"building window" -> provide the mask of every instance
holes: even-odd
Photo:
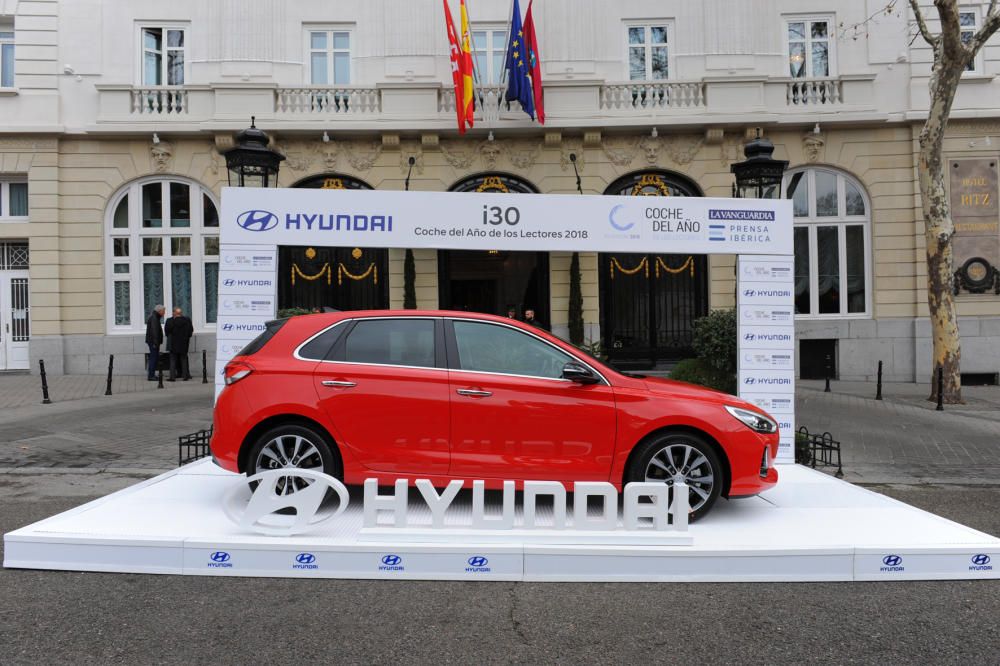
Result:
[[[185,32],[184,28],[164,27],[142,27],[141,32],[141,84],[145,86],[179,86],[185,84]]]
[[[786,37],[789,68],[789,75],[794,78],[820,78],[833,76],[832,66],[834,41],[832,37],[833,19],[829,17],[795,17],[786,19]]]
[[[0,221],[27,221],[28,215],[28,185],[25,179],[0,179]]]
[[[794,216],[795,296],[796,315],[800,318],[870,317],[871,266],[870,253],[870,207],[862,187],[852,178],[832,169],[808,168],[790,171],[786,176],[784,186],[787,198],[792,199]]]
[[[483,83],[492,84],[499,84],[504,71],[508,32],[507,28],[493,27],[477,27],[472,30],[472,45],[476,68]]]
[[[15,54],[14,35],[13,26],[10,24],[0,24],[0,88],[10,88],[14,87],[14,76]]]
[[[961,7],[959,14],[959,20],[962,44],[968,45],[972,40],[979,28],[979,15],[978,8],[974,7]],[[981,73],[981,59],[982,49],[980,49],[971,62],[966,65],[965,72],[976,73]]]
[[[310,83],[316,85],[351,85],[351,31],[343,29],[335,30],[312,30],[308,31]]]
[[[107,213],[108,242],[106,251],[108,280],[107,301],[109,331],[138,332],[144,330],[145,321],[155,305],[162,304],[169,310],[180,306],[199,330],[213,328],[217,317],[217,292],[219,249],[219,220],[215,202],[209,190],[188,179],[155,177],[134,181],[113,198]]]
[[[626,26],[628,55],[628,72],[629,80],[640,80],[647,81],[669,79],[669,22],[661,21],[655,23],[643,24],[631,24]]]

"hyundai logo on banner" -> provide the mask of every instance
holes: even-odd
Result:
[[[791,350],[794,346],[794,330],[791,326],[785,327],[780,327],[768,325],[761,326],[749,325],[742,325],[740,331],[740,346],[744,349],[748,348],[778,350]]]
[[[249,231],[260,232],[267,231],[277,226],[279,222],[277,215],[268,211],[260,210],[249,210],[240,214],[237,218],[237,223],[240,227]]]
[[[892,573],[905,571],[902,565],[903,559],[900,555],[890,554],[892,555],[887,555],[882,558],[882,563],[884,566],[880,567],[879,572],[890,572]]]
[[[206,563],[208,567],[217,568],[232,568],[232,563],[230,562],[231,556],[228,552],[222,551],[217,551],[210,554],[210,562]]]
[[[295,562],[292,566],[293,569],[318,569],[318,565],[315,564],[317,557],[310,553],[300,553],[295,558]]]
[[[219,281],[219,294],[232,295],[265,294],[269,294],[274,291],[275,283],[275,279],[270,276],[247,274],[236,274],[240,277],[227,277]]]
[[[971,559],[971,566],[968,567],[970,571],[989,571],[993,570],[993,566],[990,564],[991,560],[990,556],[986,554],[976,554]]]
[[[386,554],[381,559],[381,563],[378,568],[381,571],[403,571],[404,567],[402,564],[402,559],[399,555],[393,554]]]
[[[488,565],[489,561],[487,557],[483,556],[473,556],[467,559],[468,566],[464,569],[467,573],[486,573],[491,571],[491,569]]]
[[[244,333],[251,334],[251,338],[256,335],[262,332],[267,328],[265,322],[227,322],[221,325],[221,331],[229,333]]]
[[[791,368],[785,369],[778,369],[774,368],[764,369],[747,368],[745,364],[742,364],[740,373],[742,390],[748,393],[763,393],[771,395],[778,394],[792,394],[794,390],[794,372]]]

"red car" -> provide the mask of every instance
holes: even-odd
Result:
[[[676,381],[622,374],[543,330],[507,318],[459,311],[361,311],[309,315],[273,321],[224,368],[226,385],[216,401],[211,449],[215,462],[227,470],[249,474],[290,467],[322,470],[352,485],[374,476],[387,486],[399,478],[426,478],[443,487],[452,479],[484,479],[488,488],[502,488],[502,480],[558,480],[571,488],[574,481],[608,481],[619,488],[630,481],[662,481],[671,485],[677,472],[687,480],[694,520],[707,513],[719,495],[733,497],[754,495],[776,484],[777,473],[772,464],[779,443],[776,421],[753,405],[733,396]],[[294,479],[278,491],[295,492]]]

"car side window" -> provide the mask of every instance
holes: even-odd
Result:
[[[311,360],[323,360],[327,358],[333,347],[344,331],[347,327],[343,323],[339,323],[322,332],[300,348],[298,354],[300,358]]]
[[[561,378],[564,364],[573,359],[569,355],[534,337],[512,328],[493,324],[467,321],[454,321],[454,329],[461,369],[466,370],[551,378]]]
[[[435,345],[434,321],[429,319],[373,319],[359,321],[352,330],[345,341],[344,360],[350,363],[366,363],[435,368]]]

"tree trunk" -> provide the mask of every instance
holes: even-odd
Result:
[[[406,249],[404,259],[404,290],[403,305],[404,309],[416,309],[417,305],[416,301],[415,286],[415,261],[412,249]]]
[[[945,58],[938,57],[935,62],[930,81],[931,104],[928,117],[919,136],[918,176],[925,224],[928,300],[933,346],[933,360],[930,400],[937,400],[937,368],[943,368],[943,402],[962,403],[960,375],[960,342],[954,293],[953,240],[954,228],[945,181],[945,163],[943,155],[943,139],[952,103],[965,62],[944,62]]]

